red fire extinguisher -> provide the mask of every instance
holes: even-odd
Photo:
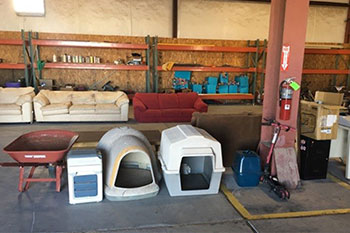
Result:
[[[292,83],[292,77],[281,82],[280,87],[280,96],[279,100],[280,110],[280,117],[279,115],[280,120],[288,120],[290,119],[291,109],[292,98],[293,94],[293,90],[290,86],[291,81]]]

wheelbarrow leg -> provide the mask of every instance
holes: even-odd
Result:
[[[33,177],[34,172],[36,168],[36,166],[33,166],[30,171],[28,178],[29,179]],[[25,192],[29,187],[29,185],[30,181],[26,181],[28,180],[26,179],[25,178],[26,182],[24,190]]]
[[[62,167],[61,165],[56,165],[56,191],[59,192],[60,192],[61,183],[61,179]]]
[[[24,168],[23,166],[20,166],[20,172],[19,177],[18,190],[19,192],[23,192],[23,182]]]

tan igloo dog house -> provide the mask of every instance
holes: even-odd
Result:
[[[140,132],[134,129],[127,127],[122,127],[120,128],[115,128],[107,132],[99,141],[97,148],[102,153],[104,162],[104,184],[105,182],[104,193],[106,198],[112,201],[135,200],[155,196],[159,191],[158,182],[161,178],[158,170],[156,158],[153,152],[150,144],[146,137]]]
[[[225,170],[222,163],[221,146],[219,142],[205,131],[202,129],[194,127],[190,125],[178,125],[178,126],[162,131],[160,150],[159,153],[159,158],[162,166],[163,176],[170,195],[173,196],[214,194],[218,193],[222,174]]]

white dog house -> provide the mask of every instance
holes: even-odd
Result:
[[[161,178],[158,169],[155,156],[153,152],[150,144],[146,137],[140,132],[128,127],[122,127],[120,128],[115,128],[107,132],[100,140],[97,147],[102,153],[104,161],[104,178],[105,187],[104,191],[106,198],[113,201],[132,200],[156,196],[159,190],[158,182]]]
[[[166,185],[171,196],[193,195],[210,194],[214,194],[218,193],[220,183],[222,174],[225,170],[222,164],[221,146],[219,142],[205,131],[190,125],[178,125],[178,126],[165,130],[162,132],[159,156]]]

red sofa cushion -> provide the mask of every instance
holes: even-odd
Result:
[[[134,112],[134,116],[136,121],[141,122],[147,123],[154,122],[160,122],[162,118],[161,114],[161,110],[151,109],[149,109],[143,112]]]
[[[177,94],[173,93],[174,94],[160,94],[158,95],[159,105],[160,109],[177,109],[179,106],[178,102],[178,98]]]
[[[167,118],[177,118],[181,116],[181,113],[182,109],[165,109],[161,110],[161,116]]]
[[[181,108],[193,108],[194,106],[195,101],[199,98],[198,94],[194,92],[189,92],[191,93],[177,93],[177,95],[180,109]]]
[[[135,97],[142,101],[143,104],[149,109],[159,109],[160,107],[159,108],[158,94],[156,93],[137,93],[136,92]]]
[[[183,121],[181,115],[181,113],[182,109],[162,109],[161,112],[161,117],[162,121],[167,122],[176,122]]]
[[[190,108],[186,109],[181,109],[181,118],[186,119],[191,119],[192,117],[192,113],[196,111],[197,110],[193,108]]]

